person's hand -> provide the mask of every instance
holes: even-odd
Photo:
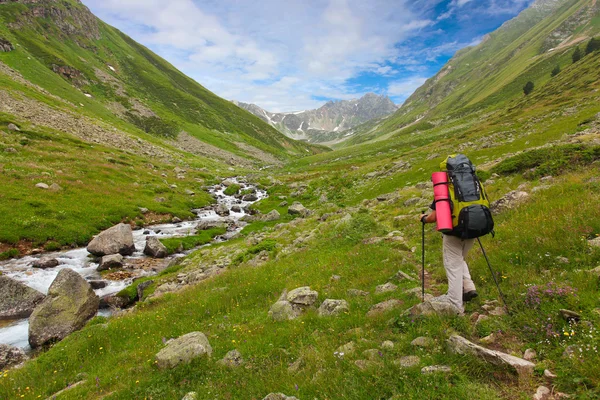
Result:
[[[425,214],[421,214],[419,218],[419,221],[422,223],[426,223],[425,219],[429,216]]]

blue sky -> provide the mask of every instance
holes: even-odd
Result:
[[[370,92],[388,95],[399,105],[428,78],[432,76],[461,48],[479,43],[483,35],[492,31],[530,5],[532,0],[255,0],[82,0],[99,17],[148,47],[203,85],[223,98],[257,104],[270,111],[293,111],[316,108],[326,101],[356,98]]]

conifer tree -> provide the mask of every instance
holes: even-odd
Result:
[[[600,38],[591,38],[587,45],[585,53],[586,55],[591,53],[595,51],[600,49]]]
[[[572,60],[574,64],[582,58],[582,53],[579,47],[577,47],[573,53],[572,56]]]
[[[532,81],[528,81],[523,88],[524,94],[527,95],[531,93],[532,92],[534,88],[534,84]]]

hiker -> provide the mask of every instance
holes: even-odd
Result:
[[[468,266],[465,260],[466,255],[473,246],[475,239],[462,239],[451,234],[443,234],[443,262],[448,282],[448,290],[447,295],[451,303],[457,307],[462,312],[464,311],[463,302],[468,302],[478,296],[474,283],[471,278]],[[419,217],[419,221],[423,223],[436,223],[436,205],[434,201],[430,207],[432,211],[429,215],[423,214]]]
[[[464,311],[463,302],[467,302],[478,296],[465,259],[466,255],[473,246],[475,239],[490,233],[494,236],[494,225],[489,206],[489,200],[483,186],[477,176],[475,167],[464,154],[455,154],[447,157],[440,165],[442,172],[431,174],[434,182],[434,200],[429,208],[433,211],[428,215],[422,213],[419,218],[422,224],[438,222],[438,231],[443,232],[443,262],[448,282],[448,293],[441,298],[447,299],[462,312]]]

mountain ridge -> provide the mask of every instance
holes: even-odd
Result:
[[[316,143],[327,142],[342,138],[347,130],[370,120],[382,118],[396,111],[398,107],[387,96],[368,93],[360,98],[348,100],[329,101],[317,109],[292,112],[273,113],[263,109],[257,105],[240,102],[232,101],[236,105],[252,113],[273,126],[290,138]]]

